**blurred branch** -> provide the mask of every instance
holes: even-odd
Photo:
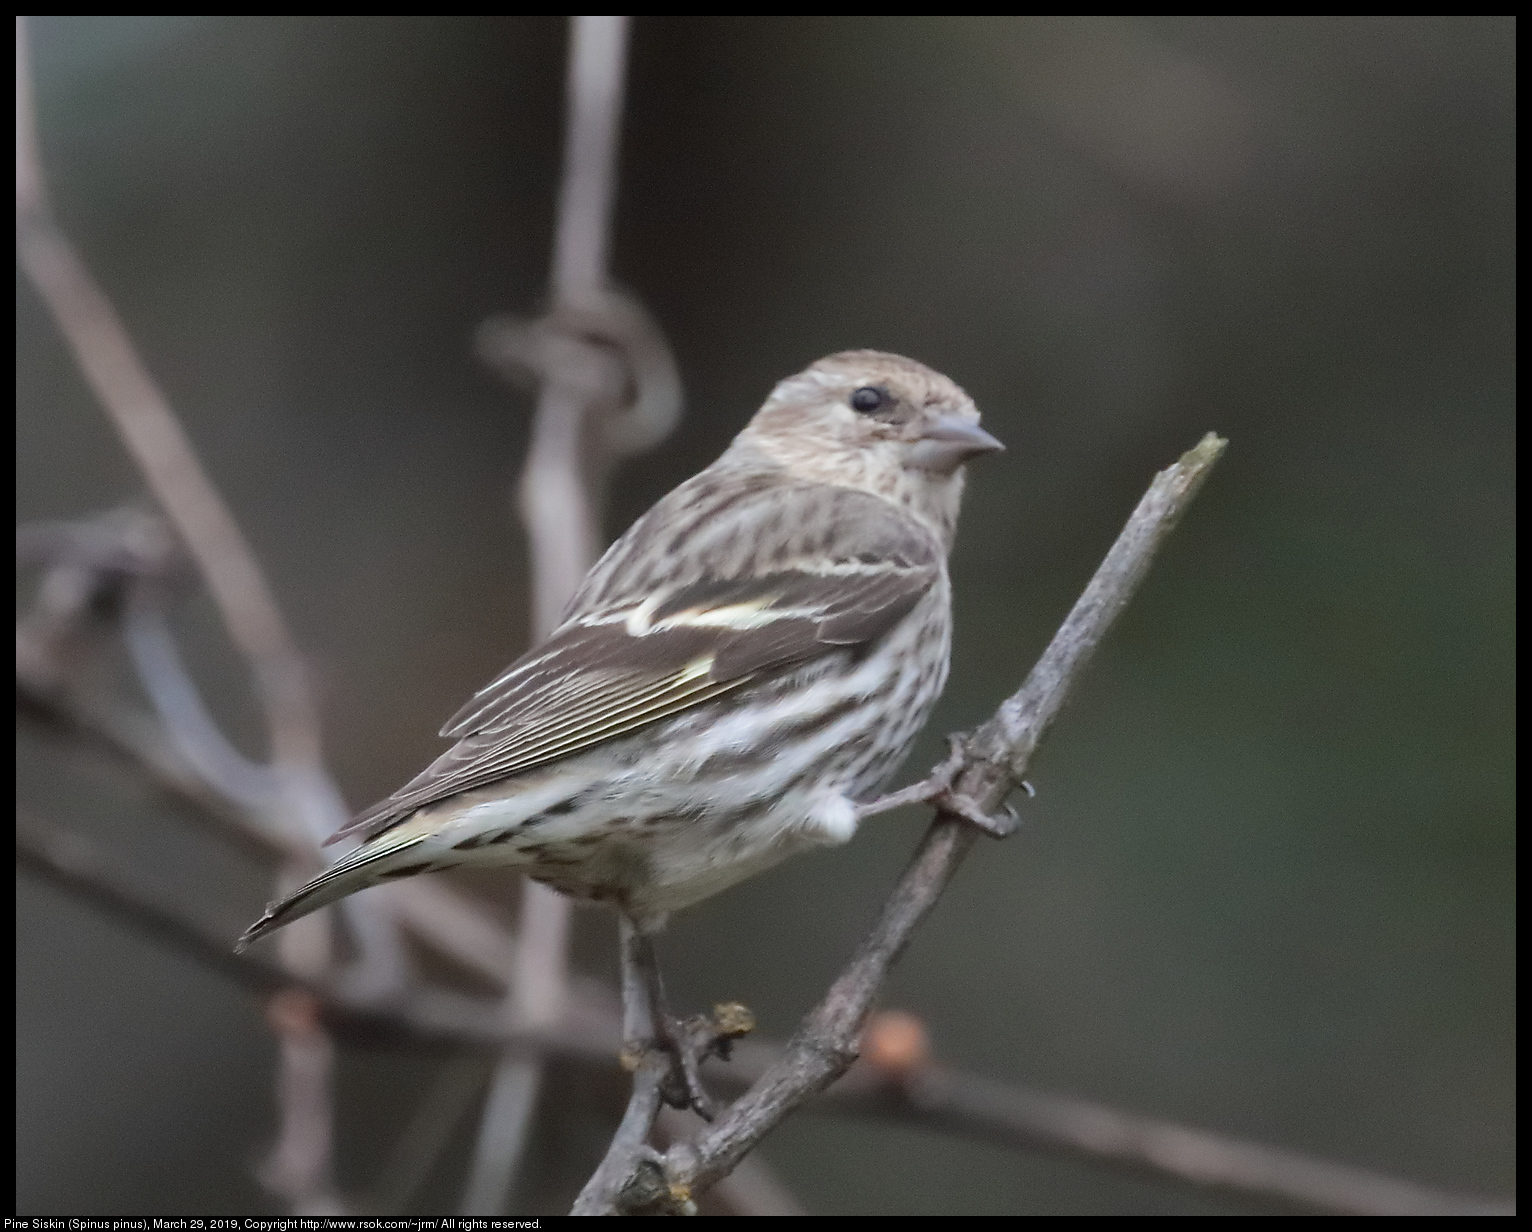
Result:
[[[627,16],[577,16],[570,19],[565,149],[552,264],[552,307],[547,317],[533,323],[500,317],[480,327],[479,355],[515,383],[535,382],[539,392],[531,444],[520,484],[519,507],[531,546],[533,641],[547,637],[600,551],[600,523],[607,478],[619,457],[654,445],[670,431],[680,414],[680,386],[669,348],[641,305],[608,287],[607,263],[626,64]],[[503,1212],[526,1143],[542,1077],[536,1058],[507,1057],[495,1071],[484,1109],[461,1209],[465,1215],[491,1215]],[[566,995],[570,902],[553,891],[526,879],[505,1014],[510,1025],[532,1029],[559,1021]]]
[[[232,643],[245,659],[265,715],[273,770],[249,766],[217,732],[142,586],[135,588],[125,633],[145,683],[171,734],[210,789],[246,805],[260,804],[277,827],[289,829],[298,841],[289,853],[286,875],[294,880],[320,863],[319,842],[347,818],[344,803],[323,765],[319,718],[306,670],[273,593],[243,534],[209,478],[167,400],[141,360],[117,311],[53,217],[40,153],[25,17],[17,17],[17,246],[19,263],[44,302],[81,371],[208,587]],[[273,1017],[283,1047],[278,1093],[284,1123],[276,1154],[263,1176],[301,1214],[337,1209],[329,1176],[331,1046],[316,1018],[305,1026],[293,1013]],[[345,911],[361,952],[356,975],[380,988],[403,980],[402,951],[380,899]],[[310,976],[332,959],[327,921],[321,918],[283,938],[280,953]]]
[[[640,1209],[680,1210],[733,1168],[781,1120],[848,1070],[858,1055],[858,1040],[876,992],[917,926],[933,906],[981,831],[957,811],[972,817],[992,816],[1022,779],[1031,754],[1055,718],[1082,669],[1147,572],[1154,555],[1222,453],[1226,442],[1211,434],[1155,478],[1100,567],[1021,688],[980,729],[953,742],[962,759],[954,772],[942,775],[937,817],[870,933],[823,1000],[803,1021],[779,1060],[693,1144],[676,1144],[658,1161],[632,1135],[616,1141],[575,1207],[577,1213],[601,1214]]]
[[[852,1100],[857,1113],[874,1113],[884,1106],[892,1120],[905,1122],[913,1115],[923,1126],[1016,1149],[1037,1149],[1067,1157],[1086,1158],[1159,1179],[1173,1179],[1204,1189],[1335,1214],[1413,1216],[1514,1214],[1514,1204],[1445,1194],[1411,1182],[1275,1148],[1152,1119],[1075,1098],[1044,1093],[932,1065],[887,1081],[879,1092],[859,1094]],[[840,1090],[829,1093],[833,1103]]]
[[[17,688],[19,713],[104,752],[134,772],[181,808],[190,819],[206,824],[255,855],[279,858],[292,849],[294,837],[270,825],[262,815],[240,809],[209,790],[183,763],[177,750],[163,737],[156,724],[130,706],[101,699],[85,699],[51,689],[31,677],[24,667],[35,656],[19,654]],[[416,880],[394,887],[392,906],[401,925],[436,952],[493,987],[505,989],[513,943],[511,935],[484,907],[438,880]],[[108,895],[97,903],[161,939],[193,945],[193,957],[239,977],[255,973],[259,992],[283,986],[287,978],[274,969],[264,978],[261,965],[237,962],[226,968],[228,939],[186,926],[173,915],[144,916],[124,906],[145,900]],[[358,1009],[376,1004],[376,990],[358,984],[353,1001]],[[37,868],[40,856],[35,844],[30,853],[18,851],[18,858]],[[592,999],[589,985],[581,984],[576,991],[586,1002]],[[65,887],[82,893],[82,883],[70,881]],[[68,861],[50,866],[55,874],[68,867]],[[65,844],[78,851],[78,839]]]
[[[1408,1182],[946,1069],[886,1064],[857,1067],[818,1102],[822,1110],[881,1116],[1001,1143],[1014,1149],[1040,1149],[1230,1193],[1271,1199],[1306,1208],[1346,1213],[1508,1213],[1512,1205],[1437,1193]],[[151,520],[115,513],[94,521],[18,529],[18,559],[48,566],[38,608],[18,623],[17,695],[20,712],[109,753],[185,809],[258,854],[281,858],[307,842],[207,786],[153,719],[132,706],[68,687],[71,654],[87,653],[90,630],[81,626],[104,595],[120,608],[123,590],[143,577],[163,579],[171,565]],[[495,1047],[521,1059],[560,1055],[620,1077],[612,1062],[619,1036],[614,1005],[583,985],[556,1025],[536,1030],[517,1029],[488,1003],[418,989],[401,1003],[382,1003],[321,978],[306,979],[229,951],[227,938],[186,921],[145,895],[125,889],[86,843],[22,820],[18,833],[18,863],[175,950],[263,995],[299,987],[317,999],[324,1027],[346,1041],[441,1047]],[[415,880],[392,887],[394,911],[416,936],[493,987],[506,987],[513,950],[512,936],[488,912],[438,880]],[[295,1143],[312,1142],[324,1117],[323,1044],[300,1034],[282,1041],[283,1128],[277,1154],[290,1166]],[[764,1212],[792,1201],[761,1168],[713,1196],[731,1209]],[[781,1064],[780,1050],[747,1042],[718,1082],[732,1092]],[[318,1155],[308,1171],[287,1172],[286,1193],[303,1193],[305,1208],[330,1201]],[[1037,674],[1055,680],[1071,669],[1046,655]],[[681,1116],[660,1125],[665,1136],[679,1141]],[[873,1059],[888,1051],[885,1040],[862,1048]]]
[[[1514,1204],[1448,1194],[1382,1175],[941,1067],[930,1061],[925,1048],[890,1048],[887,1022],[908,1017],[890,1012],[875,1017],[862,1041],[863,1061],[808,1108],[843,1115],[880,1117],[938,1132],[987,1141],[1016,1151],[1043,1151],[1185,1184],[1334,1214],[1514,1214]],[[249,952],[233,955],[227,937],[164,906],[150,893],[129,885],[118,866],[90,843],[21,814],[18,819],[17,865],[150,939],[262,997],[295,988],[312,997],[330,1034],[344,1043],[455,1050],[494,1048],[565,1060],[623,1080],[616,1056],[620,1035],[617,1004],[577,985],[561,1023],[536,1033],[508,1029],[493,1002],[419,991],[386,1006],[367,1001],[340,984],[298,978]],[[785,1056],[783,1048],[758,1040],[739,1043],[731,1064],[716,1075],[717,1085],[734,1093],[772,1071]],[[422,1144],[417,1166],[430,1169],[427,1147],[440,1131],[431,1125],[452,1113],[435,1107],[431,1095],[400,1143]],[[748,1176],[724,1198],[732,1208],[791,1199],[767,1199],[758,1174]],[[659,1130],[676,1143],[685,1144],[691,1115],[665,1112]],[[466,1060],[458,1077],[476,1085]]]
[[[17,701],[19,716],[33,720],[48,731],[78,741],[81,748],[96,750],[131,770],[163,797],[181,807],[191,819],[208,826],[252,855],[271,858],[299,854],[298,841],[211,789],[191,768],[157,722],[138,708],[105,696],[82,696],[54,688],[32,662],[42,657],[31,649],[25,630],[18,629]]]
[[[89,841],[41,823],[24,811],[17,811],[17,865],[95,907],[165,947],[256,993],[269,993],[295,982],[286,974],[262,960],[234,954],[226,939],[166,908],[113,873],[110,862]]]
[[[189,808],[194,817],[214,823],[224,835],[262,854],[296,853],[296,841],[224,788],[216,775],[197,771],[184,754],[184,742],[166,736],[166,725],[101,688],[82,687],[82,678],[139,594],[149,589],[160,595],[179,573],[180,555],[167,525],[158,516],[129,507],[77,522],[36,524],[17,527],[17,562],[45,567],[32,606],[18,617],[16,634],[17,704],[21,715],[127,763],[162,794]]]
[[[221,796],[249,809],[261,809],[280,794],[280,781],[268,766],[247,760],[227,739],[213,721],[178,651],[164,605],[163,587],[142,584],[132,588],[128,596],[122,623],[122,635],[137,674],[172,742],[200,779]]]
[[[99,696],[85,697],[57,689],[33,670],[42,654],[21,648],[31,644],[24,629],[18,632],[17,699],[19,714],[106,755],[137,775],[191,818],[254,856],[279,859],[301,852],[297,838],[271,825],[261,813],[243,809],[207,787],[151,718],[128,704]],[[476,977],[502,989],[507,986],[514,938],[487,910],[440,880],[414,879],[388,887],[392,909],[401,926],[433,950]]]
[[[297,974],[247,953],[234,955],[230,937],[164,904],[156,894],[133,885],[114,862],[87,839],[45,824],[26,812],[18,812],[17,865],[203,967],[263,996],[292,987],[317,997],[325,1025],[341,1039],[360,1044],[399,1044],[417,1047],[508,1047],[539,1052],[555,1048],[570,1056],[613,1065],[618,1035],[615,1015],[589,995],[578,996],[558,1031],[520,1032],[508,1030],[492,1002],[420,987],[384,1003],[332,975]]]
[[[85,377],[200,570],[232,640],[250,664],[267,720],[276,763],[318,769],[320,762],[319,723],[303,666],[271,591],[240,529],[204,472],[191,445],[164,396],[137,355],[121,319],[52,216],[38,145],[24,17],[17,17],[17,237],[19,262],[47,307]]]
[[[312,868],[320,860],[318,844],[347,818],[344,803],[322,763],[319,721],[306,670],[269,585],[244,536],[205,471],[169,403],[138,356],[122,320],[52,216],[38,142],[24,17],[17,18],[17,242],[19,262],[47,307],[82,372],[208,587],[231,641],[246,660],[265,714],[273,761],[272,795],[264,802],[275,821],[306,840],[305,855],[294,854],[294,865]],[[382,985],[401,978],[401,953],[376,900],[358,910],[343,909],[357,939],[369,978]],[[140,653],[140,664],[162,675],[145,683],[156,700],[201,703],[188,677],[163,674],[180,667],[177,659]],[[258,790],[262,776],[244,775],[241,787]],[[184,704],[171,706],[183,718],[190,713]]]
[[[319,1002],[311,993],[285,988],[269,1000],[265,1017],[280,1041],[278,1092],[280,1127],[277,1141],[260,1172],[264,1186],[284,1199],[295,1215],[341,1215],[347,1213],[335,1190],[331,1169],[333,1114],[330,1095],[334,1048],[320,1021]]]

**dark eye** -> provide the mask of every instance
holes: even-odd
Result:
[[[892,400],[887,391],[879,387],[868,386],[859,388],[851,395],[850,404],[853,409],[861,413],[871,413],[889,404]]]

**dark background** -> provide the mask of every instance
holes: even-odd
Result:
[[[1510,19],[636,19],[613,262],[670,333],[689,391],[686,420],[672,441],[616,477],[609,534],[717,454],[777,380],[831,350],[869,345],[914,355],[964,384],[1010,451],[975,468],[956,551],[954,676],[908,774],[1019,683],[1153,472],[1215,428],[1230,450],[1036,762],[1023,832],[977,850],[895,974],[885,1000],[923,1015],[951,1063],[1457,1189],[1513,1192],[1514,24]],[[387,793],[437,752],[437,725],[526,643],[525,549],[508,500],[527,440],[529,401],[500,388],[469,354],[473,326],[492,311],[535,311],[546,279],[561,130],[565,27],[559,18],[42,18],[32,24],[43,149],[60,217],[113,297],[266,567],[320,679],[331,764],[354,807]],[[75,1214],[266,1211],[251,1168],[273,1133],[273,1045],[252,999],[18,877],[18,1208]],[[661,950],[679,1004],[745,999],[772,1034],[786,1033],[844,960],[922,828],[912,811],[874,822],[849,847],[798,859],[677,919]],[[889,1126],[797,1116],[764,1153],[815,1212],[1189,1213],[1260,1208]],[[127,866],[235,935],[266,899],[270,873],[158,810],[131,782],[23,733],[18,776],[26,804],[107,844]],[[18,273],[18,519],[77,516],[136,496],[142,485]],[[342,1057],[339,1171],[343,1188],[364,1190],[437,1063],[360,1052]],[[606,1122],[568,1106],[552,1110],[516,1205],[557,1211],[595,1159]],[[240,668],[201,597],[181,617],[216,712],[253,754],[262,731]],[[613,970],[611,921],[580,914],[577,949],[585,970]],[[464,1135],[421,1209],[454,1207],[469,1146]]]

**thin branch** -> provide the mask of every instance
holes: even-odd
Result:
[[[520,487],[520,511],[529,536],[532,567],[533,641],[546,637],[598,553],[598,508],[586,488],[585,441],[588,419],[598,403],[609,403],[622,394],[620,357],[567,338],[561,346],[548,348],[530,447]],[[571,19],[567,122],[562,186],[559,199],[552,278],[555,303],[590,300],[606,285],[605,271],[627,31],[627,17],[575,17]],[[506,1056],[491,1079],[460,1211],[466,1215],[499,1215],[505,1207],[529,1133],[543,1073],[536,1058]],[[533,1027],[557,1021],[563,1010],[571,913],[569,900],[529,880],[523,882],[520,922],[505,1010],[509,1026]]]
[[[587,428],[598,413],[614,414],[626,400],[629,377],[621,355],[564,330],[545,341],[563,343],[537,358],[541,387],[530,448],[522,478],[520,508],[529,536],[533,561],[533,638],[546,637],[598,554],[600,497],[587,485]],[[551,285],[555,319],[561,310],[600,312],[608,289],[607,260],[629,20],[622,16],[579,16],[571,19],[564,167],[558,204]]]
[[[1477,1215],[1514,1213],[1514,1203],[1448,1194],[1383,1175],[1093,1104],[930,1065],[920,1051],[900,1069],[871,1063],[888,1052],[872,1043],[868,1057],[808,1108],[828,1113],[879,1116],[942,1133],[957,1133],[1020,1151],[1042,1150],[1088,1162],[1122,1167],[1158,1178],[1332,1213]],[[264,961],[255,952],[233,955],[227,937],[170,909],[150,894],[125,883],[120,868],[87,842],[22,815],[18,820],[17,865],[160,944],[261,997],[295,988],[315,997],[328,1032],[344,1043],[442,1049],[511,1049],[564,1060],[618,1078],[619,1011],[610,998],[573,997],[566,1018],[551,1031],[525,1032],[508,1029],[492,1003],[420,990],[386,1006],[359,999],[342,985],[303,980]],[[718,1086],[734,1093],[773,1069],[784,1050],[758,1039],[737,1044],[732,1063],[715,1077]],[[668,1138],[681,1142],[691,1118],[676,1113],[662,1124]]]
[[[77,521],[20,526],[17,531],[17,563],[44,566],[32,607],[18,618],[16,634],[18,714],[124,762],[196,820],[210,823],[245,850],[284,859],[291,875],[315,860],[312,837],[284,821],[274,777],[266,767],[246,761],[217,729],[180,657],[162,609],[170,591],[181,583],[182,559],[171,528],[158,515],[129,506]],[[348,976],[383,992],[398,982],[399,958],[389,925],[378,916],[389,904],[375,901],[341,908],[360,936],[373,938],[372,952]],[[90,671],[112,631],[120,632],[145,691],[155,703],[159,721],[131,703],[118,701],[95,681]],[[309,780],[324,807],[337,814],[344,808],[327,776]],[[312,953],[329,953],[329,942],[309,928]]]
[[[1049,1094],[929,1065],[902,1080],[888,1083],[880,1100],[872,1091],[851,1101],[858,1114],[876,1111],[881,1104],[893,1120],[906,1123],[913,1117],[925,1127],[1021,1149],[1034,1148],[1067,1157],[1084,1158],[1162,1180],[1169,1179],[1241,1197],[1266,1198],[1295,1208],[1336,1214],[1413,1216],[1514,1214],[1514,1205],[1443,1193],[1412,1182],[1260,1144],[1145,1117],[1071,1097]],[[837,1103],[838,1087],[824,1106],[828,1109]]]
[[[232,643],[245,659],[266,718],[273,768],[266,805],[273,823],[308,841],[308,851],[289,860],[285,875],[295,880],[323,859],[318,846],[348,815],[344,802],[323,764],[319,717],[307,673],[275,597],[245,537],[210,480],[165,396],[136,352],[121,317],[53,217],[40,151],[25,17],[17,19],[17,256],[90,386],[207,585]],[[328,1178],[330,1147],[330,1044],[316,1020],[311,1029],[280,1028],[283,1061],[277,1088],[285,1122],[276,1165],[266,1171],[278,1191],[304,1211],[334,1205]],[[379,988],[399,985],[404,976],[403,953],[381,899],[342,911],[358,942],[357,980]],[[157,703],[183,715],[200,710],[200,698],[173,653],[167,656],[141,621],[134,647],[140,668],[161,674],[165,687],[146,682]],[[311,976],[334,955],[326,917],[282,938],[279,951],[290,964]],[[241,784],[254,791],[268,788],[263,775],[245,775]],[[316,1154],[306,1164],[295,1158],[299,1148]],[[202,741],[198,751],[219,746]]]
[[[965,743],[971,766],[956,779],[959,792],[986,810],[995,809],[1024,777],[1033,753],[1059,713],[1073,685],[1108,630],[1142,583],[1161,544],[1171,533],[1225,449],[1227,442],[1210,432],[1191,450],[1156,476],[1079,599],[1022,686]]]
[[[343,822],[348,812],[322,761],[319,719],[305,667],[271,589],[245,537],[207,475],[169,403],[137,353],[118,313],[53,217],[39,149],[25,18],[17,17],[17,241],[19,262],[47,307],[82,372],[205,581],[230,638],[247,663],[266,717],[274,768],[284,792],[269,803],[274,818],[308,840],[312,853],[305,862],[309,867],[319,858],[318,843]],[[372,979],[381,984],[401,978],[401,953],[375,903],[357,911],[345,909]]]
[[[236,522],[210,482],[168,402],[137,355],[120,317],[52,217],[39,151],[24,18],[17,17],[17,233],[19,261],[47,307],[85,377],[203,575],[232,640],[251,665],[258,693],[266,712],[275,761],[293,766],[320,767],[320,744],[317,714],[303,666],[270,588]]]
[[[226,738],[209,713],[182,659],[164,609],[163,587],[140,583],[130,589],[122,622],[122,634],[140,683],[144,686],[167,734],[195,773],[218,794],[249,809],[263,808],[280,795],[281,782],[268,766],[248,760]]]
[[[495,1047],[538,1053],[557,1047],[559,1054],[612,1066],[617,1044],[616,1015],[609,1010],[595,1009],[594,998],[581,998],[576,1011],[554,1029],[526,1033],[507,1029],[493,1002],[420,988],[386,1002],[358,993],[353,984],[330,976],[318,977],[288,971],[249,952],[234,954],[229,936],[166,906],[158,895],[132,885],[96,845],[81,836],[64,832],[23,812],[18,814],[17,865],[185,958],[262,996],[293,987],[317,997],[326,1027],[347,1042],[435,1047]]]
[[[190,819],[204,825],[252,856],[282,859],[302,855],[305,842],[272,825],[264,812],[245,809],[213,791],[193,772],[156,723],[130,705],[102,698],[80,696],[54,687],[49,679],[40,679],[31,671],[41,656],[28,651],[18,654],[17,695],[19,715],[39,722],[48,731],[74,738],[81,748],[97,750],[136,775]],[[479,978],[502,989],[507,988],[515,939],[485,908],[441,880],[413,879],[385,887],[398,923],[434,951]],[[26,638],[19,634],[19,651]]]
[[[319,1001],[312,993],[286,988],[268,1001],[266,1017],[280,1044],[279,1072],[277,1085],[280,1125],[277,1141],[259,1173],[266,1189],[282,1197],[293,1212],[299,1216],[342,1215],[347,1212],[335,1189],[332,1172],[332,1136],[331,1077],[334,1064],[334,1047],[322,1024]]]
[[[234,954],[224,938],[157,903],[152,896],[125,885],[92,843],[41,823],[23,811],[17,814],[17,864],[162,945],[253,992],[269,994],[296,981],[264,960]]]
[[[47,667],[48,657],[32,648],[25,630],[18,629],[17,714],[37,723],[48,732],[78,741],[77,747],[98,752],[133,771],[146,785],[192,817],[254,856],[284,856],[294,852],[297,841],[209,788],[205,781],[192,770],[151,717],[129,704],[102,697],[82,697],[55,687]]]
[[[782,1119],[845,1072],[857,1057],[859,1037],[876,992],[917,926],[933,906],[981,831],[954,814],[941,810],[866,940],[823,1000],[805,1019],[777,1062],[694,1143],[674,1145],[665,1155],[664,1176],[670,1191],[691,1199],[728,1173]],[[984,814],[994,813],[1022,778],[1033,751],[1056,716],[1084,666],[1142,580],[1155,554],[1227,444],[1210,433],[1198,446],[1156,477],[1085,591],[1022,686],[985,725],[959,742],[968,759],[953,780],[955,794]],[[648,1164],[630,1149],[626,1168],[609,1154],[600,1172],[612,1178],[588,1209],[614,1213],[622,1208],[620,1195]]]

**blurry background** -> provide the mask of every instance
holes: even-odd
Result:
[[[885,1001],[920,1013],[951,1063],[1456,1189],[1513,1192],[1514,25],[1510,19],[643,19],[635,23],[613,265],[668,330],[689,389],[685,423],[668,444],[617,476],[609,535],[722,450],[775,381],[828,351],[867,345],[911,354],[964,384],[1010,451],[975,468],[955,556],[956,642],[951,684],[907,774],[1019,683],[1153,473],[1212,428],[1232,439],[1228,454],[1036,762],[1023,832],[979,848],[896,972]],[[526,643],[525,550],[508,498],[527,440],[529,400],[503,390],[470,356],[471,331],[490,312],[535,310],[546,279],[560,139],[565,27],[560,18],[42,18],[32,24],[42,144],[60,218],[110,292],[263,561],[323,685],[328,753],[352,806],[369,804],[434,757],[438,724]],[[28,879],[18,877],[18,1210],[80,1215],[271,1210],[250,1169],[273,1134],[272,1043],[253,1000]],[[772,1035],[785,1034],[845,959],[925,823],[913,810],[871,823],[851,846],[794,861],[677,919],[661,950],[677,1003],[746,1000]],[[1195,1213],[1259,1208],[903,1129],[799,1115],[768,1141],[764,1154],[814,1212]],[[129,780],[22,731],[20,797],[46,817],[91,835],[234,936],[268,897],[269,871],[159,811]],[[18,273],[18,520],[78,516],[136,496],[141,484]],[[439,1062],[350,1052],[341,1062],[341,1187],[363,1189]],[[559,1211],[593,1164],[611,1123],[567,1099],[546,1118],[517,1207]],[[265,751],[243,671],[201,597],[181,611],[188,646],[219,716],[253,754]],[[578,915],[577,964],[614,972],[611,920]],[[453,1208],[472,1117],[420,1209]]]

